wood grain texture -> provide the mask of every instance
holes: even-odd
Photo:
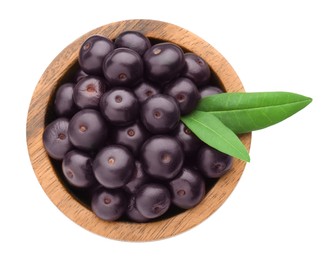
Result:
[[[44,123],[48,103],[55,90],[67,72],[77,61],[79,48],[86,38],[96,33],[112,39],[125,30],[133,30],[140,31],[148,37],[154,38],[164,41],[171,41],[190,51],[195,53],[205,59],[222,83],[227,92],[245,92],[242,84],[236,73],[224,57],[208,43],[187,30],[171,24],[152,20],[127,20],[109,24],[93,30],[76,40],[64,49],[51,63],[46,69],[36,87],[30,104],[27,121],[26,130],[27,144],[31,162],[36,175],[44,191],[55,205],[68,217],[76,223],[86,229],[102,236],[118,240],[133,241],[145,241],[156,240],[173,236],[192,228],[206,219],[222,205],[234,189],[240,178],[245,167],[245,161],[235,160],[232,169],[216,183],[199,205],[176,216],[156,222],[143,224],[122,222],[107,222],[99,219],[89,210],[76,201],[64,188],[53,169],[42,142],[42,134],[44,130]],[[251,134],[241,135],[241,139],[249,151],[251,140]]]

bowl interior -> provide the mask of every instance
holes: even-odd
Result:
[[[36,175],[45,192],[56,206],[68,217],[81,226],[95,233],[106,237],[120,240],[137,241],[154,240],[169,237],[189,229],[206,219],[216,210],[220,207],[234,189],[245,167],[245,162],[235,159],[232,169],[224,176],[209,183],[208,192],[203,201],[193,209],[185,210],[174,209],[168,214],[153,222],[141,224],[126,221],[108,222],[99,219],[89,210],[89,198],[78,189],[76,190],[68,186],[59,173],[62,165],[48,157],[42,143],[42,135],[44,128],[55,116],[51,107],[57,87],[66,82],[71,81],[78,66],[77,56],[79,48],[86,38],[92,35],[97,34],[113,39],[122,32],[128,30],[140,31],[152,40],[152,44],[162,41],[172,42],[182,47],[185,52],[194,52],[207,61],[213,73],[212,85],[221,86],[226,92],[243,92],[244,89],[237,75],[224,57],[211,46],[199,37],[184,29],[168,23],[150,20],[127,20],[106,25],[98,28],[84,35],[66,47],[52,62],[45,71],[37,85],[30,104],[27,122],[27,142],[30,158]],[[250,148],[251,134],[247,134],[240,137],[248,150]]]

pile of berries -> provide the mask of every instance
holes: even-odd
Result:
[[[78,59],[79,67],[71,81],[58,85],[50,106],[52,118],[47,120],[43,136],[44,146],[54,165],[60,165],[58,173],[59,177],[80,202],[85,201],[90,209],[100,218],[107,221],[122,220],[140,222],[147,222],[158,218],[175,209],[185,210],[196,206],[205,196],[209,180],[220,177],[231,168],[232,158],[206,145],[193,134],[181,121],[181,116],[191,113],[202,97],[223,92],[221,88],[212,85],[213,74],[205,60],[193,53],[186,53],[177,45],[170,42],[155,42],[136,31],[125,31],[112,40],[98,35],[90,36],[81,46]]]

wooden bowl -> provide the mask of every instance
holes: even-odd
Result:
[[[232,168],[226,175],[219,179],[209,191],[203,201],[195,207],[179,214],[162,220],[149,223],[107,222],[96,217],[93,213],[74,198],[61,183],[49,158],[43,146],[42,136],[48,111],[48,106],[57,86],[61,83],[69,72],[77,63],[79,48],[86,38],[92,35],[97,34],[113,39],[122,32],[128,30],[135,30],[141,32],[148,37],[177,44],[187,50],[197,54],[205,59],[227,92],[245,92],[242,84],[236,73],[223,56],[209,44],[189,31],[172,24],[151,20],[127,20],[109,24],[93,30],[82,36],[69,45],[52,61],[43,74],[35,89],[29,108],[26,128],[27,142],[31,162],[38,180],[45,192],[54,204],[68,217],[76,223],[86,229],[100,235],[117,240],[134,241],[145,241],[163,239],[181,233],[197,225],[206,219],[221,206],[231,193],[238,182],[245,167],[245,161],[234,160]],[[242,141],[249,150],[252,134],[246,134],[241,136]]]

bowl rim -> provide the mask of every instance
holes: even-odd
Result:
[[[26,125],[26,139],[30,160],[37,178],[45,193],[61,212],[80,226],[94,233],[111,239],[129,241],[152,241],[174,236],[192,228],[208,218],[224,203],[236,186],[244,170],[246,162],[235,159],[232,167],[228,173],[219,179],[200,204],[177,215],[162,220],[149,223],[115,222],[108,222],[100,219],[69,194],[58,178],[52,167],[51,163],[42,143],[42,136],[44,129],[45,116],[50,99],[59,83],[68,70],[73,67],[77,61],[79,47],[89,36],[97,34],[113,39],[121,32],[127,30],[140,31],[148,37],[171,42],[199,55],[206,61],[222,83],[227,92],[246,92],[237,74],[225,58],[212,46],[192,32],[173,24],[155,20],[136,19],[115,22],[99,27],[81,36],[62,50],[49,65],[42,75],[34,91],[29,108]],[[251,133],[239,136],[248,151],[250,149],[251,139]]]

